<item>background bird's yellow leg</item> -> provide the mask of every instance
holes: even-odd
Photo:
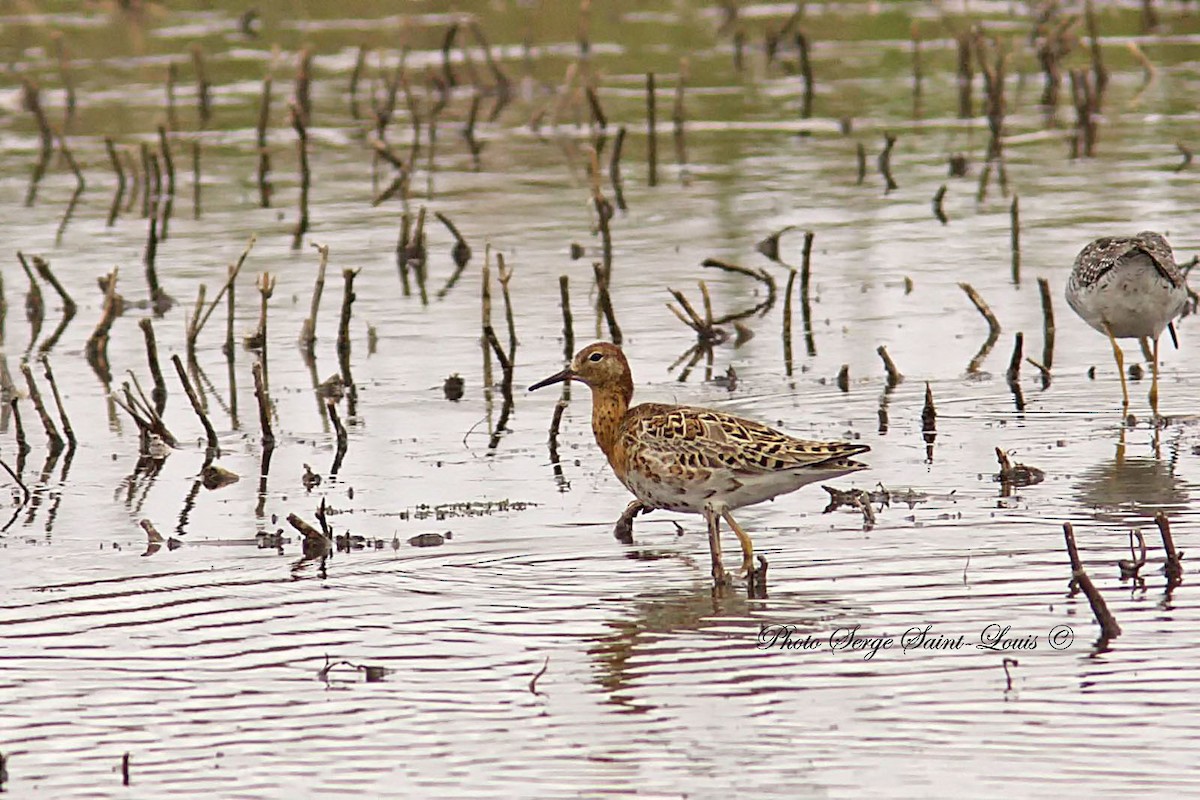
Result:
[[[749,536],[735,520],[729,511],[726,510],[722,512],[722,516],[737,536],[741,545],[743,555],[742,574],[748,574],[753,568],[753,545]]]
[[[1153,343],[1152,376],[1152,382],[1149,395],[1149,400],[1154,418],[1157,420],[1159,416],[1158,405],[1158,386],[1159,354],[1159,338],[1155,337]]]
[[[712,576],[715,584],[722,585],[729,583],[728,577],[723,566],[720,539],[720,515],[711,507],[706,507],[704,513],[708,526],[709,541],[712,564]]]
[[[1125,373],[1123,353],[1110,327],[1106,324],[1105,329],[1113,349],[1115,359],[1120,379],[1123,397],[1123,413],[1127,412],[1129,407],[1129,398]]]

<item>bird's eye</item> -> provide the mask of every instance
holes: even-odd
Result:
[[[603,354],[599,352],[594,352],[589,357],[589,361],[594,362],[598,362],[604,358]]]

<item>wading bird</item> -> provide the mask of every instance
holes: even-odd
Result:
[[[1112,346],[1123,393],[1123,413],[1129,409],[1129,398],[1122,351],[1116,340],[1120,338],[1138,338],[1146,350],[1146,340],[1152,340],[1152,382],[1149,399],[1154,415],[1158,417],[1158,382],[1159,338],[1164,328],[1170,327],[1172,339],[1176,339],[1172,320],[1184,311],[1189,296],[1185,277],[1176,264],[1171,247],[1161,235],[1146,231],[1132,237],[1106,237],[1097,239],[1084,247],[1077,257],[1066,288],[1066,298],[1071,308],[1093,328],[1107,335]]]
[[[723,519],[739,538],[743,555],[742,573],[753,571],[753,546],[750,538],[733,517],[730,511],[783,495],[815,481],[832,479],[867,467],[850,458],[869,450],[867,445],[839,442],[799,440],[760,423],[708,409],[652,403],[631,406],[633,383],[629,365],[620,347],[600,341],[581,349],[567,368],[529,387],[530,391],[567,380],[578,380],[589,386],[593,395],[592,424],[595,438],[619,480],[636,496],[620,519],[628,525],[636,514],[658,509],[704,515],[708,528],[713,580],[718,584],[729,583],[721,559],[720,523]]]

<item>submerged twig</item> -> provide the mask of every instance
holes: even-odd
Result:
[[[1120,635],[1122,631],[1114,616],[1110,612],[1102,596],[1085,571],[1079,556],[1071,523],[1066,521],[1063,525],[1064,536],[1072,570],[1071,587],[1081,589],[1089,602],[1097,622],[1101,628],[1101,642],[1105,642]]]

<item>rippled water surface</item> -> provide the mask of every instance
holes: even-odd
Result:
[[[1144,32],[1138,4],[1096,3],[1109,79],[1094,158],[1068,158],[1076,118],[1066,81],[1055,127],[1047,126],[1028,10],[999,4],[811,3],[797,21],[790,5],[741,3],[737,17],[704,2],[593,4],[581,60],[579,7],[563,3],[263,3],[244,34],[239,3],[79,4],[30,0],[5,5],[0,20],[0,205],[3,209],[4,351],[30,452],[19,455],[12,412],[5,412],[0,458],[21,475],[0,541],[0,788],[16,796],[783,796],[1125,796],[1200,792],[1200,618],[1189,578],[1168,591],[1155,512],[1166,511],[1179,549],[1192,551],[1200,437],[1194,319],[1162,350],[1162,426],[1150,423],[1149,376],[1130,382],[1134,419],[1124,424],[1111,348],[1061,301],[1074,255],[1095,236],[1164,230],[1183,264],[1197,251],[1195,169],[1177,169],[1195,141],[1198,18],[1189,4],[1161,4],[1157,30]],[[611,528],[629,498],[591,439],[587,390],[572,386],[553,461],[546,442],[559,390],[523,391],[564,364],[559,278],[567,275],[576,345],[608,336],[591,263],[601,257],[587,169],[597,129],[583,89],[592,85],[607,117],[600,188],[612,200],[609,164],[617,126],[628,128],[620,164],[626,210],[614,213],[611,299],[641,399],[715,406],[809,437],[863,441],[871,469],[835,483],[875,491],[873,527],[853,508],[822,514],[829,496],[817,484],[738,514],[769,564],[767,597],[749,599],[744,584],[713,592],[702,519],[662,512],[638,519],[633,545],[616,541]],[[989,129],[983,116],[959,119],[954,34],[979,21],[1012,51],[1006,63],[1006,189],[992,179],[979,197]],[[167,123],[178,185],[156,275],[177,306],[153,316],[143,261],[149,223],[129,188],[108,223],[117,182],[103,141],[110,136],[130,171]],[[235,346],[226,360],[224,299],[199,337],[195,369],[232,486],[203,489],[204,433],[173,369],[201,283],[211,300],[252,235],[258,238],[236,283]],[[168,392],[165,421],[180,443],[163,462],[139,462],[137,425],[107,398],[133,376],[151,390],[140,318],[152,317]],[[718,316],[767,303],[765,282],[700,265],[709,257],[767,272],[778,287],[775,302],[741,321],[754,337],[677,363],[697,339],[666,307],[676,288],[703,314],[702,279]],[[335,472],[336,436],[313,385],[340,371],[335,347],[345,268],[359,270],[349,334],[356,407],[340,404],[349,447]],[[312,53],[310,229],[300,250],[291,247],[300,193],[296,136],[286,112],[302,49]],[[18,366],[27,358],[49,402],[38,353],[47,352],[79,443],[71,452],[50,452]],[[408,195],[371,204],[396,173],[367,143],[398,74],[388,146],[407,160],[413,131],[404,82],[424,123]],[[278,280],[268,304],[267,371],[277,443],[265,473],[252,367],[262,356],[240,342],[259,322],[258,275]],[[505,415],[500,363],[480,343],[486,248],[494,328],[509,347],[496,257],[506,261],[516,337],[513,408]],[[63,302],[43,283],[47,319],[32,331],[17,251],[44,256],[80,309],[54,341]],[[402,212],[429,213],[426,297],[404,292],[395,257]],[[1069,595],[1062,522],[1072,521],[1084,564],[1123,631],[1105,643],[1084,595]],[[64,133],[86,188],[56,151],[30,202],[39,126],[22,104],[22,78],[36,82],[49,124]],[[84,355],[105,300],[95,281],[116,267],[127,308],[111,328],[108,386]],[[323,500],[334,534],[364,537],[362,547],[306,559],[287,514],[313,523]],[[1025,362],[1013,389],[1005,375],[1018,331],[1027,357],[1046,361],[1039,277],[1048,280],[1055,327],[1050,381]],[[800,267],[805,230],[814,232],[808,309],[794,286],[791,375],[782,338],[788,265]],[[313,241],[331,252],[311,369],[296,346],[319,262]],[[273,197],[261,208],[255,128],[266,74],[274,77],[267,135]],[[1043,483],[1009,489],[997,482],[996,447],[1046,474]],[[658,184],[648,183],[645,73],[657,74]],[[958,283],[985,298],[1003,328],[994,349],[970,370],[989,329]],[[795,31],[807,34],[815,83],[811,114],[804,118]],[[497,85],[470,21],[485,33],[513,95],[493,117]],[[1149,548],[1140,586],[1119,576],[1135,529]],[[447,92],[431,154],[427,122],[446,80],[441,47],[456,22]],[[193,44],[203,53],[213,116],[199,128]],[[437,211],[454,221],[473,252],[459,275]],[[686,164],[680,165],[671,123],[683,58]],[[1020,281],[1012,275],[1010,204],[1020,196]],[[890,390],[876,349],[883,344],[906,378]],[[889,192],[877,165],[886,132],[895,136]],[[1065,67],[1089,68],[1083,22]],[[921,434],[927,386],[936,404],[936,437]],[[921,96],[913,100],[913,31],[920,37]],[[784,227],[778,264],[756,246]],[[476,94],[477,161],[463,136]],[[453,373],[465,381],[462,400],[447,401],[442,384]],[[349,88],[361,46],[365,56],[353,116]],[[966,177],[948,176],[950,154],[967,156]],[[787,27],[770,64],[763,36]],[[200,153],[200,207],[194,201],[193,146]],[[143,519],[172,541],[148,547]],[[422,533],[445,537],[438,547],[410,545]],[[930,205],[943,184],[944,225]],[[306,489],[305,464],[323,480]]]

